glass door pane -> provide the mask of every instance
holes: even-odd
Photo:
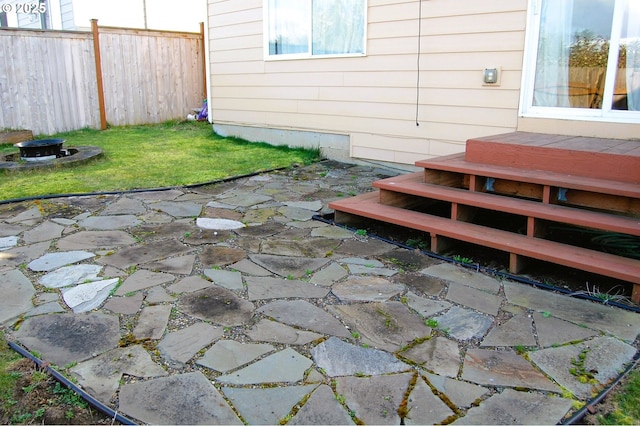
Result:
[[[620,39],[615,83],[612,102],[612,109],[619,110],[640,111],[640,2],[636,0],[632,1],[626,0],[624,7],[624,13],[622,23],[622,29]]]
[[[601,109],[602,105],[608,58],[615,0],[545,0],[542,4],[540,30],[533,99],[533,106]]]

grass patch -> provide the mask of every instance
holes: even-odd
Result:
[[[102,131],[87,129],[40,137],[62,138],[66,140],[63,147],[68,148],[76,146],[96,146],[102,148],[104,156],[85,164],[47,169],[14,171],[0,170],[0,193],[5,200],[58,194],[121,191],[150,188],[174,187],[204,183],[220,179],[299,164],[304,165],[319,160],[319,149],[306,149],[249,142],[236,138],[223,138],[214,133],[209,122],[173,121],[160,124],[116,127]],[[19,152],[13,145],[0,145],[0,154]]]
[[[640,424],[640,369],[636,368],[629,375],[626,379],[620,390],[614,393],[612,404],[612,410],[603,415],[598,415],[598,420],[599,424],[608,425],[636,425]]]

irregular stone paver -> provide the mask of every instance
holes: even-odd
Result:
[[[224,331],[221,327],[217,327],[204,323],[196,323],[188,327],[174,332],[169,333],[162,338],[158,345],[158,349],[165,360],[171,365],[175,367],[176,365],[181,366],[188,361],[199,351],[210,344],[215,340],[223,336]]]
[[[375,349],[365,348],[347,343],[335,337],[332,337],[312,349],[311,353],[317,365],[324,370],[328,376],[333,377],[351,375],[376,375],[401,372],[410,369],[410,365],[406,364],[387,352]]]
[[[179,304],[179,309],[183,312],[206,321],[226,326],[236,326],[248,323],[251,319],[254,308],[254,304],[238,296],[231,291],[221,287],[210,287],[203,290],[186,294],[180,297]]]
[[[302,221],[310,220],[314,216],[315,212],[302,208],[290,207],[286,206],[278,209],[278,213],[279,213],[286,217],[290,219]]]
[[[248,275],[259,276],[270,276],[272,273],[266,269],[256,264],[248,259],[243,259],[229,266],[232,270],[236,270],[240,272]]]
[[[88,230],[114,230],[135,227],[142,222],[134,215],[116,215],[114,216],[91,216],[79,221],[79,226],[80,226]]]
[[[462,378],[471,382],[486,385],[545,390],[560,393],[560,388],[537,370],[522,357],[511,351],[495,351],[483,349],[469,349],[466,353],[463,368]]]
[[[342,301],[385,301],[401,293],[405,289],[402,285],[393,283],[384,278],[378,277],[357,277],[351,277],[344,281],[336,284],[332,287],[332,293]]]
[[[30,222],[42,218],[42,215],[38,207],[34,207],[30,209],[22,212],[12,218],[7,219],[6,222],[11,223]]]
[[[173,256],[185,254],[194,250],[177,241],[173,240],[162,240],[127,247],[120,250],[113,254],[99,258],[97,263],[101,263],[114,266],[121,269],[126,269],[132,266],[143,264]]]
[[[190,276],[185,278],[184,278],[176,283],[171,285],[167,288],[169,292],[174,293],[183,293],[196,291],[204,289],[209,287],[213,285],[213,283],[202,278],[198,276]]]
[[[34,271],[41,272],[51,271],[60,267],[82,261],[96,256],[93,253],[84,251],[69,251],[67,252],[57,252],[44,254],[43,256],[29,263],[28,268]]]
[[[549,313],[553,316],[566,320],[578,325],[583,325],[615,335],[629,342],[634,341],[640,330],[640,315],[627,310],[615,309],[609,306],[600,305],[589,301],[571,298],[567,296],[552,293],[520,284],[505,282],[504,287],[506,297],[509,302],[518,305],[524,306],[531,309]]]
[[[117,317],[100,313],[89,313],[87,314],[54,314],[28,318],[16,333],[19,342],[30,350],[40,353],[45,360],[59,366],[65,366],[70,363],[83,361],[117,347],[120,336],[119,322]]]
[[[168,302],[172,302],[176,299],[172,295],[168,294],[166,290],[161,286],[150,287],[146,292],[145,300],[150,304],[155,304]]]
[[[209,424],[213,425],[242,424],[240,420],[217,390],[201,372],[194,372],[123,385],[120,389],[120,411],[142,422],[149,424]]]
[[[358,265],[352,264],[348,266],[349,270],[351,274],[358,275],[374,275],[385,276],[389,277],[397,274],[397,270],[392,269],[388,268],[382,268],[370,267],[363,265]]]
[[[460,350],[456,342],[445,338],[436,336],[409,349],[400,353],[401,356],[417,363],[427,370],[442,376],[453,377],[457,377],[460,367],[461,355]]]
[[[144,295],[138,292],[133,295],[129,296],[117,297],[112,297],[105,303],[104,308],[116,313],[122,314],[129,315],[137,313],[141,306],[144,299]]]
[[[6,250],[13,247],[17,245],[18,241],[18,237],[16,236],[6,236],[8,237],[4,237],[0,238],[0,251]]]
[[[552,377],[561,385],[571,391],[574,395],[585,399],[591,397],[594,387],[593,383],[582,383],[579,378],[581,370],[589,373],[588,379],[592,377],[602,386],[610,380],[616,377],[626,363],[630,362],[636,352],[635,348],[612,337],[600,337],[576,345],[565,346],[545,349],[529,353],[529,357],[539,368]],[[571,369],[578,370],[576,374],[571,373]]]
[[[37,243],[26,246],[20,246],[0,252],[0,259],[2,259],[2,263],[0,266],[3,268],[16,268],[25,263],[27,263],[43,255],[50,248],[51,242],[43,242],[41,243]]]
[[[83,231],[68,235],[58,240],[57,244],[59,249],[64,250],[85,250],[106,249],[131,245],[137,241],[127,233],[123,231],[115,230],[108,231]]]
[[[137,339],[160,339],[163,335],[167,325],[171,311],[171,306],[167,305],[155,305],[144,307],[139,316],[138,321],[133,331],[133,336]]]
[[[244,250],[229,247],[217,246],[206,246],[199,255],[200,262],[206,267],[210,268],[214,266],[218,266],[222,267],[239,261],[245,258],[247,255]]]
[[[250,256],[250,259],[257,264],[270,271],[283,277],[302,277],[308,274],[308,272],[314,272],[329,262],[329,259],[296,257],[261,254]]]
[[[329,308],[350,325],[353,330],[359,332],[362,342],[374,347],[394,352],[416,339],[428,337],[431,333],[432,329],[426,325],[422,319],[409,310],[406,306],[399,302],[387,302],[383,303],[370,303],[347,305],[336,305]]]
[[[150,207],[155,209],[166,213],[174,217],[197,217],[201,213],[203,205],[192,202],[184,202],[162,201],[150,203]]]
[[[270,299],[289,298],[295,297],[302,298],[323,298],[329,293],[330,289],[320,286],[316,286],[300,280],[287,279],[267,277],[246,277],[245,280],[247,284],[249,300],[255,301],[256,300]]]
[[[269,342],[293,345],[305,345],[324,336],[320,334],[294,328],[284,324],[266,319],[262,319],[245,334],[255,341],[265,341]]]
[[[319,285],[326,286],[330,286],[334,283],[346,277],[348,274],[347,270],[346,270],[338,264],[332,261],[329,265],[315,273],[311,278],[309,282]]]
[[[398,409],[404,398],[404,393],[409,387],[409,383],[413,376],[412,372],[402,374],[366,377],[337,377],[336,393],[344,397],[349,408],[355,412],[355,416],[366,424],[392,424],[399,425],[401,420],[398,414]]]
[[[146,212],[146,208],[143,202],[138,199],[135,199],[127,197],[122,197],[107,206],[101,213],[103,216],[116,215],[124,215],[133,214],[131,215],[141,214]]]
[[[0,293],[2,296],[0,299],[0,324],[4,323],[19,316],[33,308],[32,298],[36,293],[34,286],[24,274],[18,270],[11,270],[4,273],[0,273]]]
[[[311,237],[319,237],[339,239],[345,239],[353,237],[353,232],[344,229],[339,227],[333,226],[322,227],[314,228],[311,232]]]
[[[318,385],[305,385],[301,386],[297,386],[257,389],[223,387],[222,392],[231,402],[247,424],[253,425],[270,424],[279,424],[279,421],[287,416],[293,407],[307,395],[315,389]]]
[[[72,373],[78,377],[78,383],[92,395],[102,401],[109,401],[118,388],[121,377],[126,374],[142,378],[166,376],[167,372],[153,361],[147,351],[141,345],[135,345],[130,347],[113,349],[95,358],[82,362],[71,368]]]
[[[429,382],[433,387],[444,395],[453,403],[458,407],[463,408],[469,408],[477,401],[489,392],[488,388],[463,381],[424,372],[424,374]]]
[[[326,385],[320,385],[313,393],[306,403],[287,424],[296,425],[339,425],[354,424],[349,414],[339,402],[330,387]]]
[[[494,294],[498,293],[501,287],[500,282],[495,278],[449,263],[440,263],[421,270],[422,274],[431,276],[451,282],[455,282]]]
[[[304,372],[314,363],[291,348],[288,348],[260,360],[246,367],[229,374],[219,376],[216,380],[222,383],[241,385],[252,384],[288,382],[293,383],[304,379]]]
[[[544,347],[548,347],[586,339],[593,337],[600,333],[587,327],[574,324],[552,316],[546,316],[539,312],[534,312],[533,317],[535,322],[538,339],[540,346]]]
[[[45,221],[40,225],[36,227],[24,232],[22,238],[24,242],[28,244],[45,241],[49,241],[60,237],[65,227],[50,221]]]
[[[231,340],[221,340],[216,343],[209,349],[205,353],[202,358],[197,361],[197,364],[224,373],[242,366],[265,354],[275,350],[274,346],[267,344],[247,344],[241,343]]]
[[[48,288],[57,288],[66,287],[72,285],[80,284],[87,281],[95,281],[99,280],[98,275],[104,266],[98,265],[81,264],[79,265],[66,266],[55,270],[41,277],[38,282]]]
[[[106,299],[119,282],[119,278],[104,280],[81,284],[71,288],[66,288],[62,290],[62,297],[66,304],[72,309],[74,313],[80,313],[90,311],[100,306]]]
[[[454,415],[454,413],[448,405],[438,398],[421,378],[418,379],[407,400],[407,415],[404,419],[404,425],[442,424],[444,420]]]
[[[246,226],[244,223],[237,221],[228,219],[210,218],[196,218],[196,225],[201,228],[205,229],[218,230],[230,230],[242,228]]]
[[[482,341],[480,346],[536,346],[536,340],[533,331],[533,323],[532,318],[519,315],[509,319],[506,323],[492,329]]]
[[[161,261],[145,264],[144,267],[154,271],[166,272],[166,273],[186,275],[191,274],[196,259],[196,255],[186,255],[172,258]]]
[[[446,298],[453,302],[476,310],[493,316],[497,315],[502,302],[502,298],[496,295],[488,293],[487,292],[463,285],[452,285],[449,286]]]
[[[406,293],[406,302],[409,307],[417,312],[422,316],[426,318],[429,318],[436,314],[448,309],[453,305],[450,302],[429,299],[421,297],[410,291]]]
[[[468,340],[474,338],[480,338],[485,335],[492,323],[492,318],[468,309],[453,306],[450,310],[434,319],[438,324],[438,329],[443,330],[452,337],[458,340]]]
[[[471,408],[465,417],[454,422],[453,424],[540,424],[559,424],[564,415],[571,409],[572,404],[571,400],[558,397],[517,391],[510,389],[506,389],[501,393],[495,394],[477,407]]]
[[[258,309],[257,312],[289,325],[300,327],[323,334],[327,334],[342,337],[350,337],[350,334],[344,326],[336,319],[323,310],[303,300],[295,300],[291,301],[279,300],[267,304]]]
[[[232,271],[212,269],[205,269],[203,272],[205,276],[212,280],[214,284],[218,285],[231,290],[243,290],[244,288],[242,277],[241,273],[236,271]]]
[[[135,272],[126,279],[125,279],[123,283],[118,289],[115,294],[119,296],[132,292],[167,283],[172,281],[176,278],[173,275],[161,272],[153,272],[142,269]]]

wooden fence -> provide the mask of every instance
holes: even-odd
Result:
[[[200,33],[192,33],[101,27],[94,20],[93,31],[89,32],[48,30],[0,29],[0,129],[31,130],[34,135],[45,135],[88,127],[105,129],[107,124],[120,125],[155,123],[186,116],[193,108],[201,106],[205,97],[205,57],[203,24]]]

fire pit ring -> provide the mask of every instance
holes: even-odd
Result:
[[[62,150],[62,146],[66,139],[42,139],[40,140],[31,140],[17,143],[13,145],[20,149],[20,158],[26,161],[38,161],[49,160],[62,157],[67,154]]]

